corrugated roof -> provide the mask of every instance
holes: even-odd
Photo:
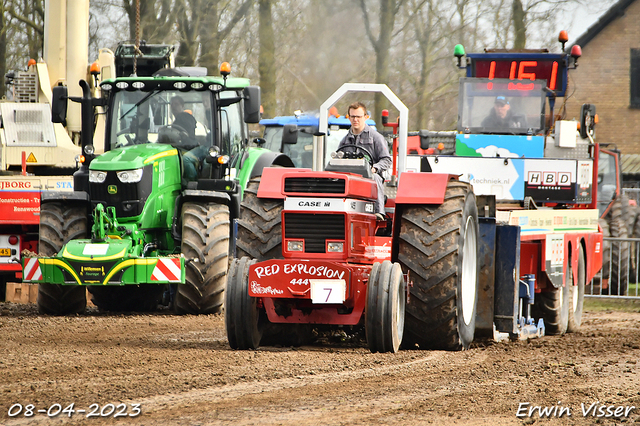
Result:
[[[570,46],[564,51],[570,52],[572,46],[577,45],[584,47],[604,29],[608,25],[613,21],[624,14],[627,7],[637,0],[620,0],[615,4],[605,13],[601,16],[599,20],[595,23]]]
[[[620,158],[622,171],[623,174],[640,174],[640,154],[621,154]]]

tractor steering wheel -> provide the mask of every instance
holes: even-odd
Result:
[[[369,150],[360,145],[352,144],[345,144],[337,149],[336,152],[344,151],[345,148],[351,147],[356,148],[356,153],[351,153],[357,156],[354,158],[365,158],[368,162],[370,167],[374,166],[373,156]],[[351,154],[345,152],[346,155]]]
[[[161,127],[158,134],[159,142],[166,143],[170,144],[176,148],[188,150],[198,145],[193,143],[190,137],[188,132],[181,126],[177,124],[168,124],[168,125]]]

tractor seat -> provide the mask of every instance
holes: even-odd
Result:
[[[329,171],[347,173],[351,173],[359,175],[369,179],[373,179],[371,168],[368,162],[365,158],[350,159],[342,158],[331,158],[325,168],[325,171]]]

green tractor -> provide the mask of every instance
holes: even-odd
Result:
[[[82,104],[82,164],[74,176],[74,193],[43,193],[40,215],[39,254],[23,260],[23,281],[39,284],[38,305],[42,312],[58,316],[85,311],[88,290],[95,305],[104,310],[119,311],[147,311],[157,309],[159,304],[169,304],[176,313],[219,313],[223,304],[229,254],[235,250],[234,220],[239,217],[243,189],[253,180],[258,180],[265,166],[293,167],[293,163],[286,155],[250,146],[247,123],[258,123],[260,116],[260,88],[250,86],[247,79],[229,77],[225,71],[221,77],[182,75],[177,71],[162,76],[117,78],[100,83],[102,97],[93,97],[87,82],[81,81],[83,97],[69,98],[65,87],[54,87],[53,121],[65,121],[68,99]],[[106,113],[104,153],[96,156],[92,140],[95,112],[103,108]]]

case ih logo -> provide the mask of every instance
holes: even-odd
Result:
[[[31,189],[33,184],[29,181],[0,181],[0,190],[11,189]]]
[[[545,172],[529,171],[528,174],[528,184],[536,186],[571,186],[571,172]]]

